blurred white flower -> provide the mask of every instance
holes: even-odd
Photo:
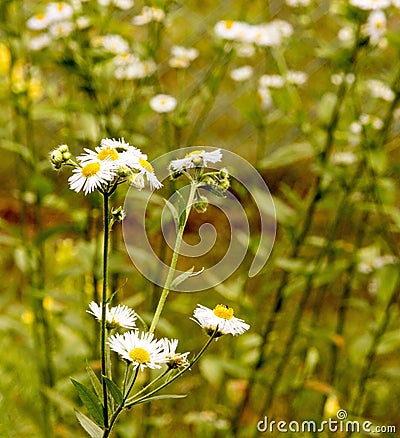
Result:
[[[108,343],[111,349],[121,355],[123,359],[133,364],[134,369],[139,368],[142,372],[145,368],[156,369],[161,368],[161,364],[168,362],[169,358],[166,357],[165,346],[165,340],[160,340],[154,339],[153,333],[147,333],[143,332],[139,334],[139,329],[121,334],[115,334],[108,339]]]
[[[82,30],[83,29],[87,29],[90,25],[90,19],[88,16],[84,15],[77,17],[76,22],[77,27]]]
[[[223,20],[216,23],[214,27],[214,31],[218,37],[228,40],[240,41],[244,40],[245,36],[249,31],[252,27],[250,25],[244,22],[235,21],[227,20]]]
[[[181,46],[176,45],[171,48],[171,58],[169,59],[169,63],[170,67],[175,68],[185,68],[189,67],[190,63],[198,57],[199,51],[195,48],[188,48]]]
[[[52,37],[57,38],[61,38],[66,37],[70,35],[74,29],[74,25],[75,24],[70,21],[61,21],[54,23],[49,26],[49,33]]]
[[[306,7],[310,5],[311,4],[311,0],[286,0],[285,2],[288,6],[293,7]]]
[[[300,71],[293,71],[289,70],[286,74],[286,78],[287,82],[293,84],[298,85],[302,85],[306,83],[308,79],[308,75],[304,72]]]
[[[386,33],[386,16],[384,12],[380,10],[377,10],[370,13],[365,26],[365,33],[369,36],[371,44],[376,45]]]
[[[358,158],[357,157],[353,152],[349,151],[345,151],[341,152],[337,152],[331,155],[331,161],[333,164],[345,166],[347,165],[351,165],[357,162]]]
[[[251,78],[253,74],[253,67],[252,67],[248,65],[231,70],[230,75],[230,76],[233,80],[238,82],[245,81]]]
[[[140,14],[133,17],[132,22],[135,25],[144,25],[149,23],[153,21],[158,22],[162,22],[165,18],[165,12],[161,9],[153,7],[148,6],[144,6],[142,9]]]
[[[372,96],[375,98],[380,98],[388,102],[389,102],[393,101],[395,97],[395,93],[394,92],[391,88],[381,81],[380,80],[370,79],[371,80],[367,80],[366,84],[370,91]]]
[[[131,9],[134,5],[134,0],[113,0],[113,4],[118,8],[122,10],[126,10]]]
[[[127,41],[119,35],[115,34],[109,34],[100,38],[99,42],[106,51],[115,54],[123,54],[129,52],[129,45]]]
[[[135,311],[129,307],[125,305],[119,305],[110,308],[109,304],[107,302],[106,307],[106,324],[108,329],[122,328],[133,329],[136,327],[136,322],[137,316]],[[87,312],[95,317],[98,321],[102,320],[102,305],[97,303],[93,301],[89,305],[89,309]]]
[[[27,21],[27,25],[28,29],[35,30],[41,30],[46,29],[50,22],[49,17],[44,13],[40,13],[30,17]]]
[[[216,337],[226,334],[230,334],[234,335],[242,334],[250,328],[250,325],[246,323],[241,319],[236,318],[234,315],[233,309],[225,305],[219,304],[214,309],[210,309],[202,305],[198,304],[198,306],[194,311],[192,320],[200,325],[210,335],[217,330]]]
[[[255,48],[253,44],[249,43],[241,43],[239,44],[238,45],[236,51],[238,57],[243,58],[248,58],[252,57],[255,53]]]
[[[350,4],[364,10],[380,10],[389,7],[391,3],[391,0],[350,0]]]
[[[37,51],[49,46],[52,40],[49,34],[45,33],[35,37],[31,38],[28,43],[28,45],[29,49],[33,51]]]
[[[47,5],[46,10],[46,15],[50,23],[56,23],[54,22],[69,20],[73,15],[73,9],[71,5],[67,3],[63,2],[52,2]]]
[[[176,108],[177,104],[177,100],[172,96],[165,94],[159,94],[150,99],[150,107],[155,111],[159,113],[167,113],[172,111]]]
[[[266,75],[267,74],[263,75],[259,78],[259,87],[276,88],[282,88],[285,84],[285,79],[281,76],[276,74]]]
[[[354,30],[350,26],[346,26],[346,27],[341,28],[338,33],[338,39],[343,42],[348,42],[353,40],[354,36]]]
[[[272,97],[270,91],[268,87],[259,86],[257,92],[261,102],[261,108],[264,110],[268,110],[272,105]]]

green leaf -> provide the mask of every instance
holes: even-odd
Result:
[[[174,220],[176,227],[178,227],[179,221],[179,215],[177,210],[173,204],[166,199],[163,199],[166,205],[170,211]]]
[[[91,420],[82,413],[76,410],[75,409],[75,413],[78,420],[81,425],[90,436],[92,438],[102,438],[103,434],[103,430]]]
[[[27,163],[32,164],[33,164],[33,157],[31,152],[30,149],[26,147],[26,146],[16,142],[4,139],[0,139],[0,148],[17,154],[23,158]]]
[[[177,276],[172,282],[170,286],[171,291],[172,290],[192,275],[194,268],[195,267],[193,267],[188,270]]]
[[[102,385],[98,377],[93,370],[89,365],[86,366],[86,370],[87,372],[95,392],[101,402],[102,404],[103,402],[103,392]]]
[[[260,162],[260,169],[272,169],[277,168],[295,163],[302,160],[311,158],[314,154],[314,150],[312,146],[308,143],[304,142],[305,143],[295,143],[283,146],[273,152],[267,157]]]
[[[107,379],[109,378],[103,376],[104,381],[105,380],[107,387],[109,390],[113,398],[117,404],[117,405],[121,405],[123,401],[123,395],[122,393],[116,384],[111,379]]]
[[[127,405],[127,407],[134,406],[132,405],[138,404],[142,404],[157,400],[170,399],[175,399],[186,398],[187,396],[188,395],[170,394],[166,394],[164,395],[160,395],[147,398],[140,401],[136,403],[134,401],[131,405]]]
[[[93,417],[96,422],[101,425],[104,425],[104,421],[102,405],[99,399],[93,391],[82,384],[78,382],[73,379],[70,379],[75,387],[82,402],[88,410]]]

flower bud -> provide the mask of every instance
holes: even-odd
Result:
[[[126,214],[122,207],[120,205],[120,207],[112,209],[111,212],[111,219],[112,223],[119,222],[123,220],[126,216]]]
[[[208,207],[208,203],[209,205],[207,198],[204,196],[199,196],[198,200],[195,201],[193,205],[194,209],[199,213],[205,213]]]

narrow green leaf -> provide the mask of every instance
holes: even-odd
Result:
[[[160,395],[147,398],[142,400],[138,402],[134,402],[130,405],[127,405],[127,407],[129,407],[138,404],[142,404],[150,402],[157,400],[170,399],[176,399],[185,398],[188,396],[186,395],[170,394],[166,394],[164,395]]]
[[[102,404],[103,402],[103,394],[102,385],[98,377],[93,370],[89,365],[86,366],[86,370],[87,372],[95,392],[101,402]]]
[[[314,153],[313,147],[308,143],[295,143],[283,146],[279,148],[273,152],[267,157],[261,161],[260,166],[261,169],[272,169],[277,168],[295,163],[299,161],[313,157]]]
[[[104,425],[104,421],[102,405],[99,399],[93,391],[82,384],[78,382],[73,379],[70,379],[75,387],[82,402],[88,410],[93,417],[96,422],[101,425]]]
[[[178,227],[179,221],[179,215],[177,210],[173,204],[166,199],[163,199],[166,205],[170,211],[174,220],[176,227]]]
[[[75,413],[78,420],[81,425],[90,436],[92,438],[102,438],[103,434],[103,430],[91,420],[82,413],[75,409]]]
[[[194,268],[195,267],[193,267],[188,270],[177,276],[172,282],[170,288],[172,290],[192,275]]]
[[[123,395],[122,393],[116,384],[111,379],[107,379],[109,378],[103,376],[103,377],[110,392],[117,405],[121,405],[123,401]]]

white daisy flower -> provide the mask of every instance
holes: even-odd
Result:
[[[311,1],[309,0],[285,0],[286,4],[291,7],[306,7],[310,5]]]
[[[159,113],[165,113],[173,111],[176,108],[177,104],[177,100],[173,97],[169,95],[165,94],[159,94],[150,99],[150,107],[155,111]]]
[[[134,185],[140,188],[144,187],[144,182],[143,177],[146,176],[148,182],[151,190],[161,188],[163,185],[157,178],[154,172],[154,168],[152,166],[147,160],[143,158],[139,158],[137,162],[132,165],[131,167],[139,173],[135,176],[133,181]]]
[[[176,349],[178,344],[178,339],[172,339],[163,338],[165,354],[168,360],[168,366],[172,369],[182,368],[188,366],[189,364],[187,357],[191,352],[180,353],[176,353]]]
[[[50,22],[53,23],[59,21],[69,20],[73,14],[73,9],[71,5],[67,3],[63,2],[52,2],[47,5],[46,14]]]
[[[73,169],[73,175],[69,177],[68,181],[71,190],[78,192],[83,190],[86,195],[101,187],[102,185],[110,182],[115,177],[115,171],[110,167],[108,159],[105,161],[86,161],[83,165]]]
[[[377,10],[370,13],[365,26],[365,33],[369,36],[371,45],[376,45],[386,33],[386,16],[384,12],[380,10]]]
[[[264,24],[251,26],[249,30],[244,37],[246,42],[253,43],[257,45],[262,47],[266,47],[279,46],[282,41],[282,37],[281,33],[278,28],[270,23]]]
[[[180,171],[184,169],[192,168],[197,167],[207,167],[208,163],[215,163],[221,161],[222,155],[220,148],[209,152],[202,150],[196,150],[185,155],[185,158],[172,160],[170,164],[170,168],[174,171]]]
[[[357,156],[352,152],[350,151],[344,151],[340,152],[337,152],[331,155],[331,162],[336,165],[343,166],[351,165],[356,163],[358,160]]]
[[[391,2],[391,0],[350,0],[350,4],[361,9],[366,10],[378,10],[386,8],[390,6]]]
[[[154,339],[154,334],[143,332],[139,334],[139,329],[121,334],[115,334],[108,339],[108,343],[111,349],[121,355],[123,359],[133,364],[135,370],[138,366],[142,372],[146,367],[153,369],[161,368],[161,364],[166,363],[170,360],[165,355],[165,344],[164,340],[160,340]]]
[[[198,306],[194,311],[192,320],[198,324],[210,335],[214,333],[217,329],[217,337],[227,334],[237,335],[242,334],[250,328],[250,325],[246,323],[241,319],[234,317],[233,309],[225,305],[219,304],[213,310],[201,305],[199,303]]]
[[[239,41],[244,41],[244,38],[251,28],[251,26],[244,22],[235,21],[227,20],[224,20],[217,22],[214,28],[214,31],[218,37],[228,40]]]
[[[27,24],[28,29],[33,30],[44,30],[50,23],[49,16],[43,13],[38,13],[40,14],[36,14],[28,19]]]
[[[136,322],[137,317],[136,312],[132,309],[125,305],[119,305],[110,308],[108,302],[106,305],[106,325],[108,329],[123,328],[132,329],[136,328]],[[98,321],[102,320],[102,305],[97,303],[93,301],[89,304],[89,309],[91,309],[86,311],[95,317]]]
[[[101,140],[101,146],[97,146],[94,151],[86,148],[84,149],[86,153],[76,158],[82,163],[85,163],[89,161],[108,161],[112,169],[117,169],[122,166],[127,166],[131,168],[136,168],[139,158],[145,159],[148,157],[137,148],[132,146],[122,138],[118,140],[106,138]]]

